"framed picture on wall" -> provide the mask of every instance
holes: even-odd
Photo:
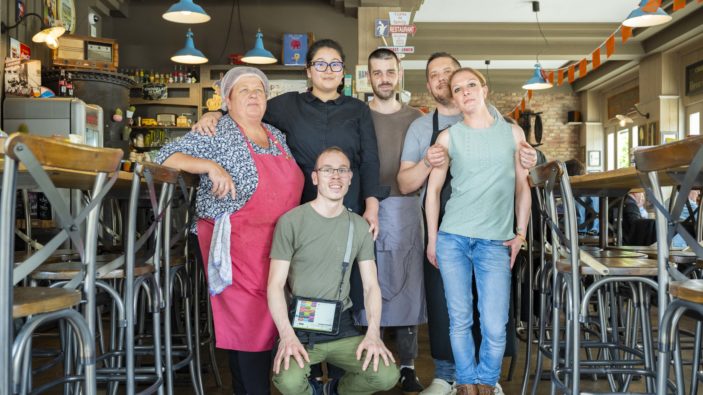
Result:
[[[592,151],[588,151],[588,167],[600,167],[601,165],[601,152],[597,150],[590,150]]]
[[[44,24],[48,26],[54,26],[55,22],[58,17],[58,9],[57,0],[45,0],[41,2],[44,4],[43,9],[43,16]]]
[[[372,93],[372,90],[369,79],[368,66],[366,65],[357,65],[355,69],[355,73],[356,79],[355,77],[356,84],[355,89],[357,93]]]
[[[686,65],[685,72],[685,91],[686,96],[690,96],[697,95],[703,93],[703,61],[700,61],[687,66]]]
[[[60,20],[65,28],[67,33],[74,33],[76,26],[76,14],[74,0],[59,0],[57,13],[58,20]]]

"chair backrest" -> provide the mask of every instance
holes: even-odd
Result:
[[[571,189],[568,175],[564,164],[560,161],[551,161],[542,165],[531,168],[529,174],[530,185],[537,188],[540,204],[540,208],[548,230],[551,234],[552,254],[552,262],[554,266],[561,255],[570,259],[574,273],[578,273],[579,256],[576,205]],[[559,215],[558,204],[561,197],[562,216]]]
[[[12,308],[13,304],[13,286],[33,271],[70,237],[79,250],[83,267],[94,265],[97,245],[97,229],[101,203],[117,175],[123,152],[117,149],[99,148],[73,144],[44,137],[16,133],[1,141],[3,158],[2,187],[0,194],[0,266],[0,296],[3,301],[0,305],[0,355],[0,392],[6,393],[11,380],[8,367],[11,363],[11,347],[13,336]],[[43,247],[15,267],[14,256],[16,188],[26,182],[42,191],[49,200],[60,220],[60,231]],[[71,212],[54,183],[59,177],[62,184],[77,180],[80,185],[86,185],[86,180],[92,180],[92,199],[90,203],[78,212]],[[76,277],[68,283],[66,287],[76,287],[85,278],[86,271],[82,269]],[[86,284],[85,295],[95,291]],[[113,174],[112,181],[107,181],[108,172]],[[81,225],[85,222],[85,233],[81,233]],[[24,164],[24,169],[20,169],[20,164]]]
[[[635,163],[649,201],[654,205],[657,223],[657,242],[669,247],[676,233],[680,234],[687,244],[697,255],[699,259],[703,259],[703,248],[699,245],[696,235],[692,235],[682,223],[686,220],[681,215],[688,199],[689,192],[693,189],[703,187],[703,136],[696,136],[668,144],[635,150]],[[663,189],[665,185],[673,185],[670,201],[666,202]],[[680,274],[668,268],[670,273],[678,278]],[[668,247],[664,256],[668,259]],[[668,269],[664,267],[659,269]]]

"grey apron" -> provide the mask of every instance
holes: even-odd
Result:
[[[419,196],[399,196],[386,198],[380,202],[379,213],[379,236],[376,242],[376,259],[378,271],[378,279],[382,295],[382,314],[380,326],[384,327],[417,325],[427,322],[423,275],[423,264],[424,250],[422,216]],[[359,325],[367,326],[365,309],[356,314]]]

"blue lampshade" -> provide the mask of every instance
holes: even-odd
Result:
[[[190,29],[187,30],[185,46],[174,54],[171,58],[172,62],[187,64],[202,64],[208,62],[208,60],[202,52],[195,48],[194,43],[192,30]]]
[[[673,18],[668,14],[660,7],[654,12],[646,12],[641,8],[647,4],[647,0],[641,0],[639,7],[632,11],[623,23],[623,25],[630,27],[647,27],[654,26],[669,22]]]
[[[530,90],[539,90],[548,89],[552,87],[553,85],[545,79],[542,73],[541,66],[538,62],[535,67],[533,76],[522,86],[523,89]]]
[[[204,10],[203,8],[196,4],[194,4],[192,0],[180,0],[175,4],[173,5],[161,16],[165,19],[172,22],[179,23],[194,24],[208,22],[211,18]]]
[[[254,48],[248,51],[245,55],[241,60],[244,62],[252,64],[272,64],[277,62],[277,60],[272,53],[264,48],[263,41],[263,35],[259,29],[256,35],[256,39]]]

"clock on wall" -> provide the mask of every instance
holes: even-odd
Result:
[[[76,26],[76,14],[74,0],[57,0],[59,4],[58,5],[58,18],[63,24],[65,28],[67,33],[74,33]]]

